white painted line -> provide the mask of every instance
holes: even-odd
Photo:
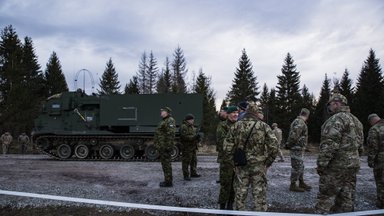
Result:
[[[315,216],[318,214],[309,214],[295,213],[291,214],[287,213],[263,212],[245,211],[236,211],[224,210],[212,209],[192,208],[180,207],[166,206],[156,205],[140,204],[110,201],[90,199],[70,197],[41,194],[23,192],[0,190],[0,194],[14,196],[20,196],[25,197],[45,199],[63,201],[81,203],[113,206],[130,208],[139,209],[144,209],[165,211],[180,212],[186,212],[208,214],[240,215],[264,216],[268,215],[277,216],[291,216],[295,215],[306,216]],[[384,214],[384,210],[373,210],[371,211],[353,212],[349,213],[339,214],[334,214],[334,216],[354,215],[358,216],[367,215]]]

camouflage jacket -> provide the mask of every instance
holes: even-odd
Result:
[[[0,138],[1,142],[4,144],[8,145],[13,141],[13,137],[9,134],[3,134]]]
[[[233,154],[236,148],[244,148],[244,144],[248,136],[253,125],[255,124],[245,149],[247,162],[247,167],[248,165],[259,166],[264,166],[268,167],[272,164],[276,157],[278,152],[277,139],[270,127],[265,123],[257,119],[257,117],[251,114],[246,114],[242,120],[238,121],[229,129],[228,134],[225,139],[223,145],[224,154],[223,157],[233,165]]]
[[[18,142],[24,144],[28,144],[29,142],[29,137],[26,135],[19,135],[18,140]]]
[[[217,127],[216,134],[216,150],[218,153],[218,157],[217,162],[222,162],[223,156],[223,144],[225,137],[226,137],[230,127],[235,123],[228,120],[227,120],[219,122]]]
[[[176,133],[176,127],[175,120],[170,116],[166,116],[168,117],[163,118],[161,122],[159,124],[155,132],[155,139],[154,137],[155,144],[158,149],[169,149],[173,147],[174,145],[175,131]]]
[[[181,126],[180,127],[180,139],[182,144],[182,148],[186,150],[190,150],[197,149],[197,145],[198,141],[197,136],[197,132],[195,127],[186,121],[184,120]]]
[[[344,106],[327,120],[321,127],[321,133],[320,150],[317,161],[318,171],[323,172],[328,170],[337,171],[349,169],[360,169],[359,148],[363,139],[361,136],[363,133],[362,128],[359,128],[357,120],[349,111],[349,107]]]
[[[278,148],[279,147],[280,147],[282,140],[282,131],[281,129],[276,127],[276,128],[273,129],[273,131],[277,139]]]
[[[308,129],[306,124],[304,120],[301,116],[299,116],[291,123],[290,128],[289,135],[287,141],[287,147],[293,150],[300,150],[305,149],[308,139]]]
[[[382,119],[370,128],[368,133],[367,142],[368,163],[369,167],[377,169],[383,169],[384,167],[384,120]]]

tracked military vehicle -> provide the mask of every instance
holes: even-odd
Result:
[[[175,139],[176,144],[173,150],[172,159],[177,160],[180,154],[180,149],[178,128],[187,113],[193,113],[195,117],[195,124],[200,125],[202,118],[202,96],[198,94],[146,94],[124,95],[108,95],[102,96],[85,94],[82,90],[74,92],[65,92],[51,96],[43,103],[40,114],[36,120],[32,137],[34,143],[40,151],[60,160],[137,160],[154,161],[158,159],[159,154],[154,145],[154,133],[160,120],[160,109],[165,106],[172,107],[172,115],[177,124],[177,131]]]

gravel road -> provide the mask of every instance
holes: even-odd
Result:
[[[219,186],[216,182],[218,178],[218,165],[216,161],[216,156],[198,156],[198,172],[203,176],[189,181],[183,181],[180,162],[173,162],[174,188],[159,188],[159,183],[163,178],[160,162],[139,162],[59,161],[51,159],[44,155],[8,155],[0,157],[0,189],[5,190],[74,197],[146,204],[187,207],[209,208],[214,209],[218,207],[217,202]],[[278,212],[312,213],[318,189],[318,176],[315,171],[316,155],[307,154],[305,160],[305,171],[304,178],[313,188],[311,192],[295,193],[289,191],[290,161],[288,157],[281,163],[275,162],[268,171],[268,197],[269,211]],[[101,215],[124,215],[128,210],[133,215],[186,215],[179,213],[159,212],[126,209],[114,207],[96,206],[59,201],[3,195],[0,195],[0,215]],[[361,157],[362,165],[358,175],[355,210],[371,210],[376,209],[375,204],[376,189],[372,171],[367,165],[365,157]]]

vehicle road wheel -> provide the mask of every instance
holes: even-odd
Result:
[[[87,145],[83,144],[79,144],[75,147],[75,151],[74,154],[75,154],[77,158],[84,159],[88,157],[89,153],[89,149]]]
[[[179,146],[174,146],[172,150],[171,156],[171,160],[173,161],[177,159],[179,156],[180,151],[178,147]]]
[[[120,149],[120,156],[124,159],[129,159],[133,158],[135,154],[135,150],[133,146],[130,144],[125,144],[127,145],[123,145]]]
[[[67,144],[62,144],[58,146],[57,151],[58,156],[63,159],[67,159],[71,157],[72,153],[72,151],[71,147]]]
[[[152,161],[157,159],[159,157],[159,153],[155,146],[153,145],[149,145],[145,148],[145,152],[146,158]]]
[[[101,146],[101,147],[99,151],[100,156],[104,159],[110,159],[112,158],[114,154],[114,150],[112,146],[107,144],[108,145],[105,145]]]

